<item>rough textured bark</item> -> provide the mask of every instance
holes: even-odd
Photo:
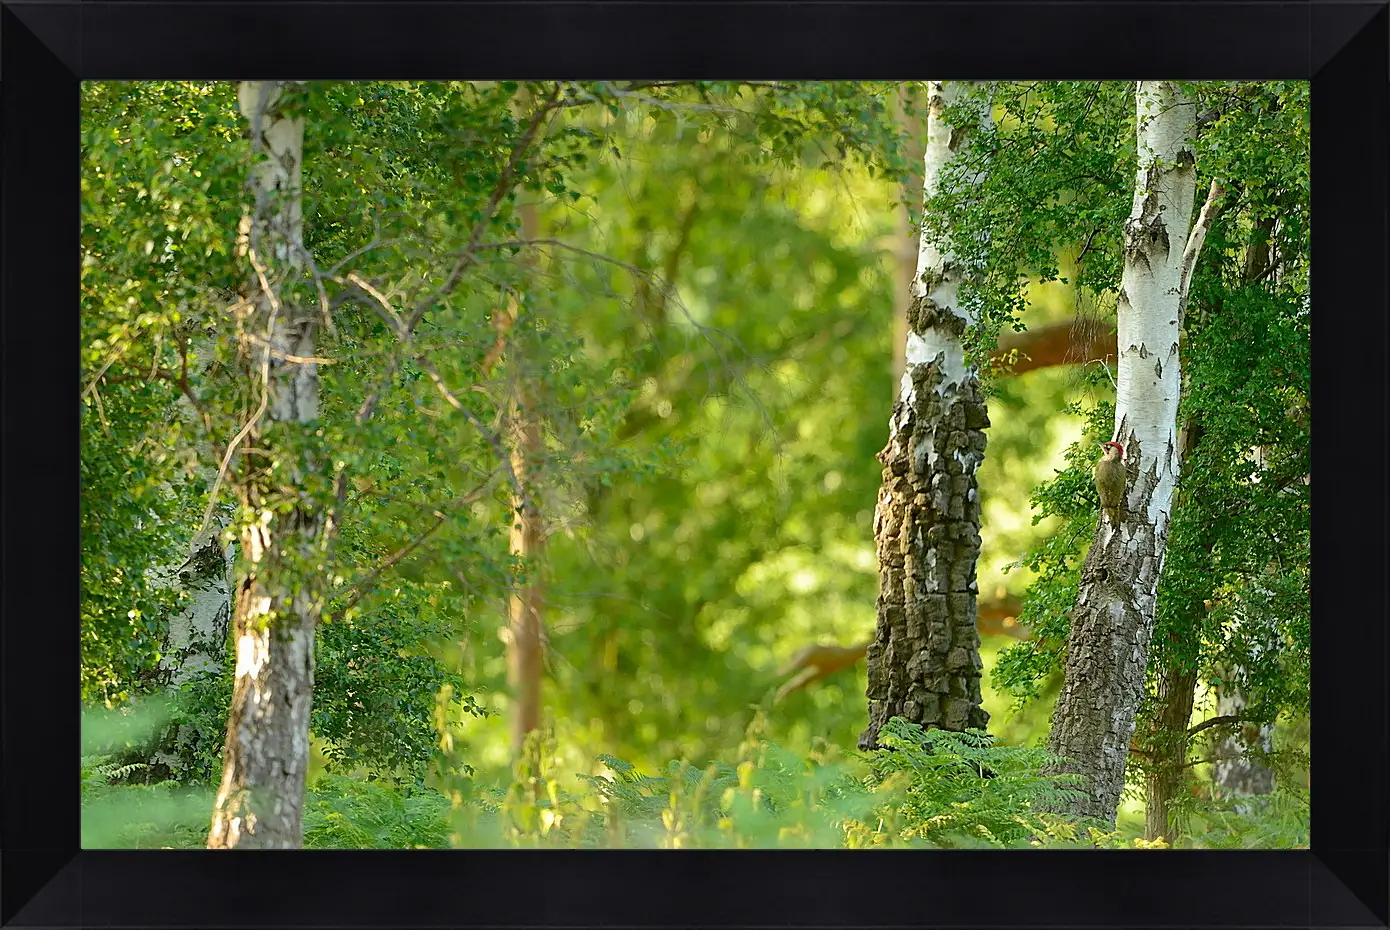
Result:
[[[317,580],[324,524],[322,509],[301,492],[302,481],[318,466],[308,454],[293,456],[272,487],[261,462],[245,463],[238,489],[243,507],[263,517],[242,532],[241,543],[247,569],[238,586],[234,618],[237,653],[236,680],[229,715],[222,776],[208,842],[208,848],[298,848],[302,842],[302,816],[309,751],[309,723],[312,697],[314,634],[321,606]],[[239,87],[240,109],[250,124],[253,150],[261,155],[253,171],[254,208],[243,220],[239,251],[254,268],[244,299],[242,323],[244,376],[263,391],[261,405],[244,428],[245,442],[260,449],[272,444],[287,424],[310,425],[318,416],[318,375],[314,363],[315,314],[280,303],[279,278],[300,268],[302,243],[300,189],[303,122],[280,110],[281,89],[276,82],[243,82]],[[267,417],[277,430],[264,429]]]
[[[1139,82],[1136,91],[1138,168],[1132,210],[1125,227],[1125,259],[1117,311],[1118,372],[1115,439],[1123,444],[1129,478],[1121,526],[1101,520],[1083,567],[1077,601],[1071,614],[1064,683],[1055,709],[1049,741],[1049,750],[1067,759],[1060,770],[1086,776],[1090,785],[1084,798],[1068,804],[1068,812],[1114,822],[1124,782],[1128,750],[1144,688],[1157,588],[1168,534],[1170,511],[1179,468],[1176,421],[1180,390],[1179,335],[1189,276],[1206,227],[1201,221],[1189,234],[1197,178],[1191,144],[1196,108],[1167,82]]]
[[[896,715],[923,726],[957,730],[986,726],[988,715],[981,706],[979,640],[976,629],[976,566],[980,544],[979,526],[980,504],[974,475],[983,458],[989,421],[975,368],[966,363],[962,338],[972,319],[957,298],[964,270],[923,236],[908,314],[904,372],[890,421],[890,440],[879,456],[885,470],[874,522],[881,577],[876,634],[867,651],[869,724],[858,740],[862,749],[875,746],[881,726]],[[953,83],[933,82],[928,85],[928,139],[924,160],[924,190],[928,198],[935,192],[939,171],[963,145],[966,133],[945,123],[943,110],[963,88]]]

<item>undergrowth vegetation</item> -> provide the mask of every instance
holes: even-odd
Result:
[[[324,773],[309,785],[304,821],[304,848],[339,849],[490,848],[1011,848],[1044,847],[1139,848],[1155,846],[1129,832],[1049,814],[1048,809],[1079,789],[1075,776],[1042,774],[1053,758],[1042,748],[999,745],[985,732],[926,730],[895,717],[883,731],[881,750],[845,753],[823,742],[803,757],[763,737],[764,719],[756,714],[736,755],[701,766],[677,759],[652,774],[612,755],[596,758],[598,773],[563,776],[556,769],[553,738],[532,735],[507,787],[481,785],[464,775],[443,791],[421,782]],[[205,844],[213,785],[139,784],[140,764],[119,764],[112,740],[140,734],[130,723],[88,727],[89,745],[82,764],[83,848],[200,848]],[[1285,788],[1267,798],[1192,803],[1185,808],[1193,847],[1228,848],[1300,847],[1308,844],[1308,793]]]

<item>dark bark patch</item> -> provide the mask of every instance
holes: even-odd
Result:
[[[964,335],[967,327],[966,320],[948,308],[941,307],[928,295],[912,298],[907,313],[907,322],[912,332],[921,333],[937,330],[945,331],[958,339]],[[945,279],[939,274],[930,277],[926,271],[923,277],[926,291],[929,295]]]
[[[893,410],[891,438],[878,458],[885,467],[875,522],[881,581],[876,637],[867,651],[870,722],[858,742],[863,749],[875,746],[879,729],[894,715],[925,726],[953,729],[984,727],[989,719],[981,703],[979,641],[977,630],[975,568],[979,553],[979,494],[974,476],[987,444],[983,431],[990,423],[976,379],[968,378],[944,396],[937,392],[943,378],[936,364],[911,367],[913,403],[898,402]],[[931,302],[915,301],[920,310]]]

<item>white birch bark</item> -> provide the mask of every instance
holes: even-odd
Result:
[[[989,716],[981,706],[979,641],[976,625],[976,566],[980,544],[980,503],[975,474],[984,456],[988,418],[975,367],[967,362],[963,338],[974,319],[959,297],[965,270],[924,234],[919,241],[917,273],[910,290],[903,374],[890,420],[888,445],[878,454],[884,470],[874,525],[881,573],[876,636],[867,649],[869,724],[858,740],[863,749],[876,745],[880,728],[895,715],[923,726],[956,730],[985,727]],[[924,194],[930,198],[938,189],[941,170],[965,146],[966,128],[949,126],[943,114],[968,88],[954,81],[928,83],[927,141],[924,157]]]
[[[214,810],[208,848],[298,848],[302,843],[302,815],[309,754],[309,723],[312,697],[314,634],[320,608],[316,565],[325,524],[321,510],[300,492],[299,485],[316,464],[307,458],[290,464],[274,489],[254,477],[245,478],[241,487],[242,505],[263,517],[243,531],[241,543],[248,570],[239,582],[235,618],[236,678],[224,753],[224,771]],[[302,264],[300,180],[304,123],[278,109],[282,89],[277,82],[242,82],[237,89],[241,111],[251,126],[253,151],[265,152],[251,175],[255,206],[242,223],[241,251],[254,268],[249,289],[250,315],[244,322],[250,379],[263,390],[264,406],[254,415],[245,439],[252,444],[260,439],[259,416],[286,423],[311,424],[318,414],[318,378],[315,364],[299,360],[314,357],[315,316],[280,301],[277,275],[292,275]],[[274,514],[263,499],[270,492],[289,493],[300,498],[289,514]]]
[[[1260,759],[1260,754],[1271,752],[1273,748],[1274,724],[1246,724],[1238,727],[1218,740],[1214,752],[1213,779],[1223,797],[1247,797],[1271,794],[1275,788],[1274,771]],[[1231,684],[1223,688],[1218,696],[1216,711],[1217,716],[1240,716],[1245,712],[1247,705],[1246,697],[1239,685]]]
[[[232,575],[235,548],[222,542],[223,522],[219,520],[191,540],[189,557],[178,565],[149,571],[153,583],[182,589],[186,596],[184,603],[170,615],[164,647],[158,666],[158,679],[167,694],[173,695],[199,675],[218,675],[222,673],[224,652],[230,631]],[[148,761],[154,768],[157,778],[184,779],[200,746],[200,736],[188,723],[162,730],[150,748]]]
[[[1123,443],[1129,476],[1122,523],[1101,520],[1084,567],[1070,626],[1064,685],[1055,710],[1048,748],[1069,760],[1062,769],[1089,777],[1088,799],[1071,806],[1073,813],[1115,821],[1136,713],[1143,694],[1156,599],[1179,467],[1177,415],[1180,392],[1179,334],[1189,277],[1207,227],[1201,222],[1190,232],[1195,196],[1196,172],[1192,144],[1196,108],[1171,83],[1141,81],[1136,89],[1138,167],[1132,209],[1124,231],[1125,259],[1117,310],[1118,377],[1114,439]]]
[[[897,235],[893,237],[891,250],[896,263],[892,370],[895,400],[906,368],[907,316],[918,274],[917,262],[920,245],[911,212],[904,205],[898,209]],[[916,84],[905,84],[899,93],[897,121],[908,134],[906,152],[910,165],[922,165],[925,157],[926,117],[920,110],[910,115],[909,107],[921,103],[921,93]],[[915,196],[921,197],[925,189],[921,170],[912,168],[903,182],[903,199],[905,204]]]
[[[158,667],[163,681],[176,690],[201,672],[214,671],[222,666],[223,649],[229,631],[234,547],[223,543],[220,537],[225,525],[218,519],[212,526],[196,535],[190,544],[188,557],[179,565],[155,573],[158,583],[183,589],[187,595],[187,602],[170,617],[168,637]]]

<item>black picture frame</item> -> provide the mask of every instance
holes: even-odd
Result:
[[[1385,588],[1375,582],[1388,563],[1377,433],[1387,421],[1388,269],[1388,11],[1386,2],[737,3],[71,2],[6,0],[0,6],[0,275],[0,515],[0,925],[17,927],[452,926],[809,926],[1387,927],[1387,634]],[[1312,849],[1292,851],[991,851],[854,853],[839,851],[552,851],[308,852],[100,851],[79,849],[77,664],[78,468],[78,81],[83,79],[274,78],[919,78],[1312,79],[1315,332],[1314,346],[1314,717]],[[1360,458],[1371,475],[1356,498],[1335,470]]]

